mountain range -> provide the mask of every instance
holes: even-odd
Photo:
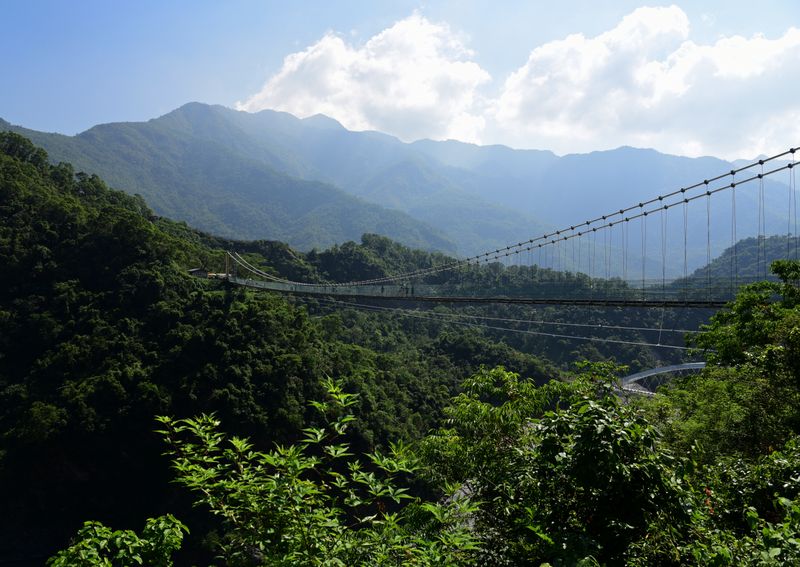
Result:
[[[321,248],[348,240],[358,240],[363,233],[381,233],[409,246],[466,255],[528,239],[544,231],[578,223],[728,171],[735,165],[713,157],[691,158],[668,155],[651,150],[622,147],[614,150],[558,156],[548,151],[512,149],[504,146],[480,146],[454,141],[423,140],[408,144],[382,133],[349,131],[333,119],[320,115],[300,119],[286,113],[267,110],[256,113],[240,112],[221,106],[191,103],[147,122],[101,124],[75,136],[37,132],[0,120],[0,130],[16,130],[44,148],[54,161],[70,161],[79,169],[100,175],[118,189],[142,195],[156,213],[185,221],[193,226],[229,238],[282,240],[299,249]],[[689,270],[706,263],[709,224],[712,248],[715,255],[731,244],[731,200],[716,199],[709,216],[702,201],[691,203],[685,224]],[[786,234],[787,184],[772,179],[764,181],[767,232]],[[757,233],[756,191],[738,192],[738,238]],[[675,276],[684,251],[681,243],[647,251],[649,273],[660,273],[662,258]],[[635,248],[637,230],[633,237],[600,243],[618,258],[623,243]],[[663,222],[679,234],[684,222],[679,212],[671,212]],[[661,228],[654,221],[645,227],[650,245],[654,244]]]

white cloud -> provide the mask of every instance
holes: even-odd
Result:
[[[690,27],[686,14],[676,6],[657,8],[639,8],[624,18],[615,28],[590,39],[578,34],[534,48],[526,63],[508,77],[493,106],[488,139],[520,146],[542,147],[562,152],[585,151],[627,144],[654,147],[660,150],[687,155],[711,154],[732,158],[779,150],[797,142],[798,127],[790,120],[800,112],[800,103],[791,93],[800,86],[796,70],[800,59],[800,30],[792,28],[775,40],[760,35],[724,37],[709,45],[698,45],[689,39]]]
[[[239,109],[253,111],[269,108],[284,110],[302,117],[322,113],[337,119],[352,130],[376,129],[410,140],[426,137],[476,140],[485,120],[475,109],[478,102],[477,87],[490,81],[490,75],[470,58],[471,54],[460,38],[445,25],[433,23],[416,13],[369,39],[362,47],[354,47],[332,32],[303,51],[287,56],[279,72],[269,79],[259,92],[237,105]]]
[[[691,25],[685,12],[675,5],[667,7],[642,7],[625,16],[614,28],[591,38],[578,33],[534,47],[525,63],[503,80],[493,84],[489,73],[476,63],[464,40],[444,23],[433,23],[416,13],[372,37],[362,45],[353,45],[331,32],[312,45],[285,58],[282,68],[266,82],[260,91],[236,106],[249,112],[271,107],[301,116],[321,113],[334,117],[352,130],[375,129],[409,140],[421,138],[452,139],[550,149],[560,153],[586,151],[626,145],[642,146],[685,155],[711,154],[731,158],[774,152],[800,141],[800,101],[796,95],[800,87],[800,29],[792,27],[778,38],[733,36],[721,37],[711,44],[699,44],[691,39]]]

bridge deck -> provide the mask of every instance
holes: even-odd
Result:
[[[444,303],[467,304],[494,303],[532,305],[563,305],[586,306],[633,307],[720,308],[726,304],[727,300],[683,298],[676,294],[665,294],[661,291],[643,294],[640,290],[631,290],[616,297],[598,293],[598,297],[569,297],[568,288],[549,290],[550,294],[542,293],[537,296],[506,296],[442,295],[443,287],[431,285],[409,286],[342,286],[319,284],[292,284],[266,281],[215,274],[214,277],[226,280],[236,285],[257,289],[297,295],[311,295],[337,296],[357,300],[412,301],[422,303]]]

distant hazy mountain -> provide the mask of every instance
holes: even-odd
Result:
[[[268,110],[251,114],[218,107],[190,104],[160,119],[208,113],[235,123],[257,147],[256,155],[270,155],[276,167],[298,177],[327,181],[353,194],[388,207],[399,209],[440,229],[458,244],[458,252],[468,254],[527,239],[549,228],[558,228],[582,222],[729,171],[735,165],[713,157],[689,158],[662,154],[653,150],[624,147],[613,150],[558,156],[548,151],[516,150],[503,146],[480,146],[454,141],[437,142],[428,140],[407,144],[378,132],[350,132],[333,119],[318,115],[302,120],[287,114]],[[687,207],[688,270],[705,263],[708,231],[705,200],[697,200]],[[712,197],[710,232],[712,257],[730,245],[732,210],[728,191]],[[786,230],[787,187],[780,178],[765,181],[766,233],[779,234]],[[756,234],[758,225],[757,184],[751,183],[737,191],[737,239]],[[665,213],[665,222],[673,238],[666,245],[667,274],[683,275],[683,214],[679,207]],[[660,218],[650,216],[647,227],[647,270],[650,275],[661,275]],[[632,225],[629,246],[640,246],[640,227]],[[622,250],[610,243],[618,257]],[[730,182],[725,179],[709,187]]]
[[[319,115],[301,119],[285,113],[266,110],[254,114],[192,102],[157,119],[142,123],[101,125],[73,137],[19,130],[47,149],[53,158],[68,160],[89,171],[95,171],[123,190],[142,193],[157,211],[187,221],[203,229],[241,238],[279,238],[301,248],[360,237],[359,231],[381,233],[412,246],[441,249],[466,255],[527,239],[546,230],[578,223],[728,171],[735,166],[713,157],[689,158],[661,154],[653,150],[628,148],[558,157],[553,152],[424,140],[409,144],[379,132],[350,132],[333,119]],[[714,196],[709,217],[704,198],[687,206],[686,230],[688,271],[706,263],[708,236],[714,256],[730,245],[732,209],[729,191]],[[650,215],[647,224],[647,274],[661,276],[662,259],[666,259],[668,275],[682,275],[684,222],[682,206],[665,212],[663,221],[672,238],[663,248],[660,243],[662,215]],[[767,234],[787,233],[787,187],[781,178],[764,182]],[[737,239],[756,234],[758,224],[756,183],[737,191]],[[622,230],[596,246],[609,248],[618,262],[608,262],[615,273],[621,256],[634,263],[637,246],[641,257],[641,227],[632,223],[623,248]]]
[[[252,114],[221,107],[190,103],[156,120],[199,136],[217,140],[224,139],[228,145],[254,159],[259,159],[292,176],[331,183],[351,194],[381,205],[399,210],[436,227],[458,244],[458,252],[468,254],[523,238],[546,227],[537,217],[512,206],[501,206],[491,194],[482,195],[461,183],[462,170],[452,167],[414,145],[404,143],[393,137],[376,132],[349,132],[333,119],[320,115],[299,119],[289,114],[267,110]]]
[[[72,162],[78,169],[101,175],[117,188],[142,195],[156,212],[222,236],[244,239],[273,239],[287,242],[299,248],[326,247],[337,242],[359,239],[364,232],[388,235],[411,246],[455,252],[455,245],[442,232],[399,211],[389,210],[353,196],[329,184],[294,178],[274,168],[282,162],[265,153],[259,158],[253,156],[254,148],[236,127],[223,121],[177,121],[174,113],[162,119],[141,123],[102,124],[74,137],[31,131],[0,121],[0,130],[11,129],[25,135],[47,150],[52,160]]]

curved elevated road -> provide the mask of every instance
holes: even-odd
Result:
[[[700,370],[706,366],[706,362],[694,362],[681,364],[659,367],[643,371],[627,376],[622,379],[622,383],[623,387],[631,384],[648,377],[666,373],[689,370]]]

